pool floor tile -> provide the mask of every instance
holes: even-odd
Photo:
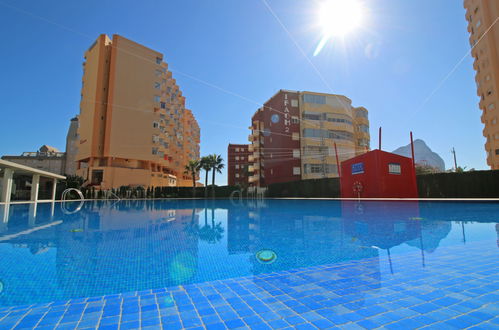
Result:
[[[352,329],[368,329],[381,327],[387,329],[407,329],[420,327],[426,329],[452,329],[458,327],[467,327],[479,329],[499,328],[499,275],[499,262],[492,255],[483,255],[483,250],[470,244],[463,248],[470,260],[459,259],[459,249],[449,248],[452,253],[445,253],[445,246],[437,257],[429,256],[424,269],[408,262],[413,255],[393,255],[391,262],[398,266],[395,272],[383,265],[388,265],[386,257],[369,258],[244,277],[97,297],[81,298],[51,303],[6,307],[0,309],[0,329],[22,328],[59,329],[89,328],[108,329],[160,328],[169,329],[284,329],[288,328],[303,329],[331,328]],[[484,271],[478,264],[486,266]]]

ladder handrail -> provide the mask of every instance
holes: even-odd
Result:
[[[64,214],[72,214],[76,213],[80,211],[84,203],[84,197],[81,191],[75,188],[68,188],[63,191],[63,192],[61,196],[61,201],[62,201],[61,205],[61,209]],[[76,191],[80,198],[80,202],[76,209],[72,211],[70,211],[66,208],[66,204],[67,200],[66,201],[67,194],[72,191]]]
[[[67,194],[72,191],[76,191],[79,196],[81,200],[84,200],[84,197],[82,193],[79,189],[73,188],[68,188],[64,190],[61,196],[61,201],[65,201],[66,199]]]

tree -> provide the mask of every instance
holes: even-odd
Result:
[[[208,174],[212,167],[212,161],[211,163],[212,158],[209,156],[205,156],[201,158],[200,167],[201,169],[205,170],[205,199],[208,195]]]
[[[221,170],[224,168],[223,159],[220,155],[212,154],[214,155],[208,156],[211,158],[212,172],[212,192],[214,198],[215,196],[215,176],[216,172],[221,173]]]
[[[432,166],[425,164],[417,164],[415,165],[416,175],[430,174],[437,173],[440,171],[438,169]]]
[[[192,177],[193,187],[193,197],[195,197],[196,189],[196,178],[200,168],[200,161],[198,160],[190,160],[188,164],[185,167],[184,175],[185,174],[189,175]]]
[[[76,175],[68,175],[65,180],[65,184],[66,188],[72,188],[81,189],[82,186],[85,180],[84,178]]]

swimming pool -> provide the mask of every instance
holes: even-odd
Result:
[[[0,326],[14,323],[13,306],[25,306],[23,310],[54,306],[51,302],[64,301],[64,306],[85,302],[80,317],[92,301],[87,297],[106,297],[110,298],[169,293],[170,304],[179,314],[184,290],[208,288],[208,292],[190,300],[192,306],[212,295],[224,295],[213,289],[222,283],[263,283],[259,291],[278,275],[280,284],[256,296],[273,298],[273,291],[301,285],[306,288],[317,281],[328,281],[330,285],[322,285],[321,297],[336,304],[321,303],[321,298],[312,299],[303,311],[287,308],[297,314],[334,307],[336,316],[391,303],[382,297],[402,294],[407,306],[382,307],[384,312],[361,315],[361,319],[345,322],[362,326],[361,322],[402,308],[426,316],[438,312],[426,321],[419,319],[420,324],[453,320],[462,315],[468,315],[464,304],[455,310],[448,307],[465,302],[473,306],[468,312],[483,313],[468,317],[469,323],[496,326],[499,309],[499,260],[497,256],[499,228],[499,205],[495,203],[437,202],[365,202],[318,200],[274,200],[252,201],[204,200],[125,200],[120,202],[88,201],[77,211],[78,202],[70,203],[63,210],[60,203],[20,204],[0,205],[3,224],[0,228],[0,318]],[[201,320],[192,326],[207,326],[198,310],[193,318]],[[396,325],[400,320],[388,320],[387,316],[376,321]],[[189,325],[179,316],[175,324],[185,327]],[[352,301],[342,301],[341,297],[354,295],[357,299]],[[411,298],[414,306],[432,304],[413,311],[410,304]],[[166,325],[159,311],[157,325]],[[439,299],[448,299],[449,305],[434,303]],[[75,326],[84,319],[80,318],[67,323]],[[230,327],[218,312],[221,325]],[[270,321],[263,319],[264,325],[274,327]],[[233,291],[228,298],[236,298],[238,291]],[[250,326],[238,313],[243,326]],[[305,320],[302,324],[315,325],[312,320]],[[123,323],[122,315],[118,320],[109,324]],[[101,312],[97,322],[107,317]],[[319,313],[327,321],[338,324]],[[123,300],[119,311],[124,313]],[[64,312],[56,322],[61,322]],[[337,269],[333,276],[330,269]],[[401,320],[415,316],[411,314]],[[250,306],[253,313],[258,311]]]

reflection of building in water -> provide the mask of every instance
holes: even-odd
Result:
[[[188,283],[196,279],[198,264],[198,237],[187,230],[193,223],[197,225],[199,218],[195,209],[178,209],[175,203],[160,203],[137,201],[123,201],[110,208],[100,208],[105,202],[87,203],[79,214],[67,215],[58,212],[51,220],[50,213],[50,204],[41,204],[34,228],[49,224],[56,219],[58,224],[26,235],[16,236],[0,243],[9,243],[8,247],[23,247],[15,253],[24,253],[26,247],[34,255],[52,249],[44,261],[34,256],[25,256],[25,264],[43,268],[48,276],[41,281],[31,279],[37,275],[30,275],[22,266],[17,270],[8,270],[4,268],[6,260],[1,263],[0,278],[5,283],[6,291],[0,299],[0,305],[23,304],[27,301],[14,301],[23,298],[22,292],[40,292],[39,297],[46,297],[49,289],[53,300],[156,288]],[[28,205],[16,205],[10,209],[11,218],[6,231],[2,232],[2,237],[30,229]],[[17,279],[28,276],[29,280],[21,282]]]
[[[403,202],[389,203],[342,201],[342,217],[346,233],[361,241],[363,245],[370,247],[377,247],[383,249],[388,249],[413,239],[420,236],[420,226],[418,206],[418,202]]]
[[[407,242],[407,244],[418,248],[422,248],[426,252],[432,253],[436,250],[439,245],[440,241],[446,237],[450,232],[452,227],[452,223],[448,221],[428,221],[422,220],[420,227],[420,239],[411,240]]]
[[[229,207],[228,210],[227,233],[227,241],[228,239],[227,248],[229,254],[238,254],[250,252],[250,248],[251,242],[254,238],[256,227],[256,223],[252,221],[254,213],[250,211],[245,207]]]
[[[57,252],[58,278],[64,288],[70,292],[81,292],[81,283],[92,283],[106,292],[124,292],[130,289],[130,280],[134,281],[133,287],[138,290],[170,286],[188,282],[196,276],[197,266],[197,237],[189,234],[187,228],[191,222],[197,223],[198,220],[194,210],[185,209],[179,210],[158,208],[148,209],[143,202],[136,204],[143,206],[136,209],[101,209],[97,207],[84,213],[85,217],[81,222],[73,223],[74,227],[84,229],[80,232],[68,230],[61,232]]]
[[[228,215],[228,248],[231,253],[251,253],[254,274],[325,264],[367,257],[376,257],[379,252],[375,249],[366,249],[350,236],[345,235],[340,218],[340,212],[338,208],[332,208],[326,203],[318,202],[311,212],[289,201],[273,201],[273,204],[283,203],[282,207],[286,208],[285,212],[278,206],[267,208],[229,208]],[[273,250],[277,255],[277,260],[271,264],[260,264],[253,255],[262,249]],[[327,214],[331,216],[315,216],[310,214]]]
[[[418,202],[397,202],[393,203],[363,202],[343,201],[342,205],[343,219],[346,232],[351,235],[361,240],[364,245],[379,248],[387,251],[391,267],[390,249],[401,244],[406,243],[421,250],[422,265],[425,266],[424,252],[433,252],[439,245],[440,241],[448,235],[452,226],[451,222],[447,221],[435,221],[425,217],[420,217],[421,211]]]
[[[380,272],[378,254],[378,250],[361,246],[360,242],[345,234],[340,217],[340,209],[328,203],[319,202],[312,208],[304,209],[295,203],[287,201],[270,201],[273,207],[265,208],[245,208],[229,207],[228,214],[228,249],[230,254],[249,254],[253,274],[258,274],[290,270],[322,265],[332,265],[325,271],[316,272],[321,275],[320,282],[327,282],[332,293],[347,289],[352,293],[363,295],[361,287],[367,285],[373,289],[380,288]],[[263,250],[270,250],[276,254],[277,258],[270,263],[258,261],[256,255]],[[356,260],[366,258],[360,263],[353,265],[342,265],[342,261]],[[329,214],[329,216],[315,216],[315,214]],[[350,280],[352,272],[357,275]],[[309,276],[317,276],[314,271]],[[349,281],[345,281],[345,277],[349,277]]]

